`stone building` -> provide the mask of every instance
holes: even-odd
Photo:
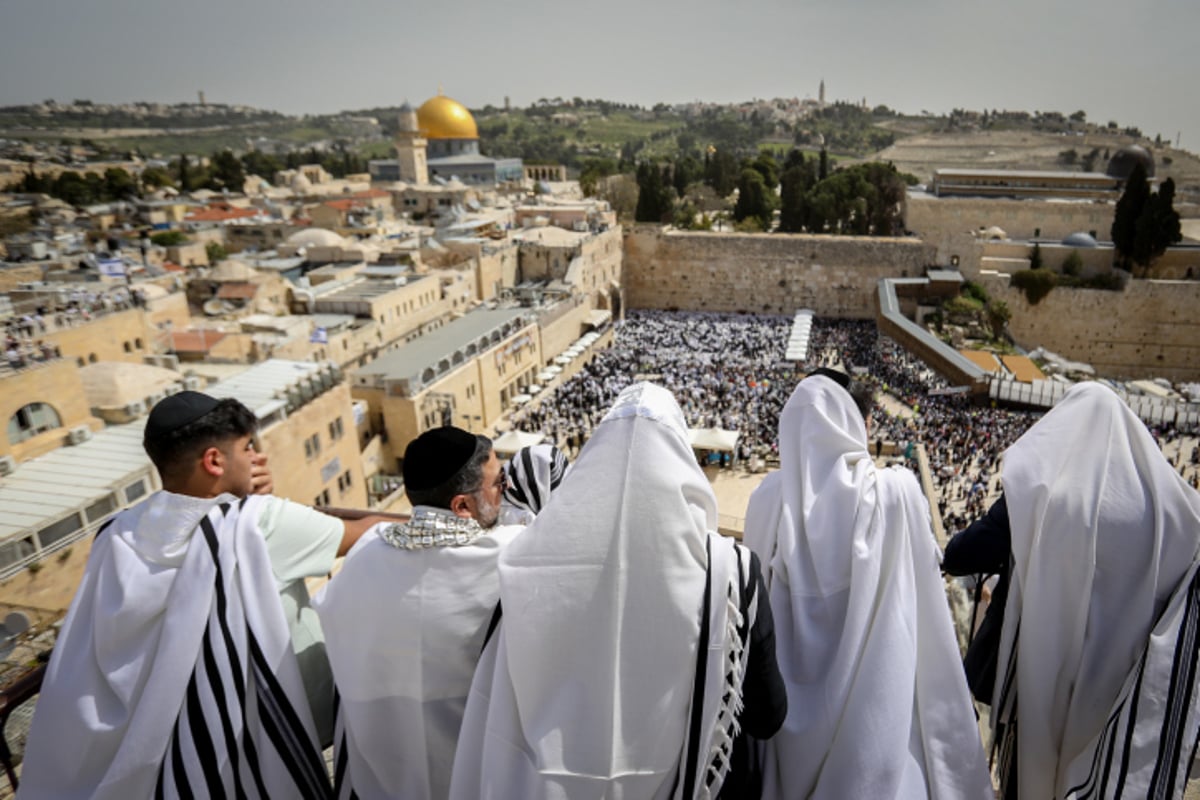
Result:
[[[510,407],[511,400],[531,384],[543,365],[537,324],[527,308],[478,309],[353,371],[352,394],[368,403],[373,427],[387,432],[382,462],[400,472],[400,461],[407,443],[429,428],[451,423],[476,432],[492,427]]]

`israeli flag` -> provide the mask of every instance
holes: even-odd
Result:
[[[310,336],[310,343],[328,344],[327,328],[318,326],[314,328]]]
[[[124,262],[121,258],[97,258],[97,266],[101,274],[112,277],[125,276],[126,268]]]

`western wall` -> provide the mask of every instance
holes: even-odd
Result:
[[[879,279],[887,277],[922,276],[927,265],[934,263],[935,249],[915,239],[786,234],[728,234],[678,231],[651,226],[635,226],[625,231],[625,300],[630,307],[703,311],[716,311],[790,315],[800,308],[811,308],[817,315],[844,318],[874,318],[875,312],[874,292]]]
[[[1009,286],[1005,277],[984,276],[981,281],[991,297],[1005,301],[1012,314],[1008,330],[1017,344],[1028,349],[1041,345],[1069,359],[1090,363],[1101,376],[1125,379],[1156,377],[1192,381],[1200,377],[1200,281],[1129,281],[1122,292],[1056,287],[1035,306],[1031,306],[1021,291]]]
[[[651,226],[635,226],[625,231],[625,296],[630,307],[791,315],[800,308],[811,308],[817,315],[841,318],[875,318],[877,281],[886,277],[924,276],[926,267],[937,263],[936,246],[914,239],[765,234],[732,234],[678,231]],[[1058,287],[1033,307],[1020,291],[1009,287],[1007,276],[985,275],[979,278],[991,295],[1006,302],[1013,315],[1008,328],[1018,345],[1031,349],[1040,345],[1067,358],[1091,363],[1101,375],[1118,378],[1164,377],[1175,380],[1196,380],[1200,375],[1200,281],[1130,281],[1122,292]]]

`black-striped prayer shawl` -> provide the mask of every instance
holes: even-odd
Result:
[[[135,797],[328,798],[331,791],[264,540],[257,526],[259,498],[210,502],[161,492],[117,516],[95,541],[88,567],[57,642],[30,735],[21,789],[24,797],[119,798]]]
[[[1172,597],[1149,638],[1147,646],[1127,678],[1102,730],[1084,752],[1067,765],[1062,800],[1165,800],[1182,797],[1200,739],[1200,572],[1194,564],[1186,580]],[[1020,721],[1018,694],[1014,679],[1017,660],[1015,646],[1000,685],[1000,700],[996,707],[1007,714],[1009,721],[997,734],[996,745],[1003,797],[1015,797],[1016,765],[1015,757]]]
[[[254,631],[248,626],[239,631],[244,637],[234,636],[240,625],[230,617],[238,611],[230,608],[220,548],[216,529],[231,508],[223,504],[201,521],[200,529],[216,568],[214,585],[215,599],[203,638],[201,656],[188,684],[186,698],[175,724],[168,750],[158,774],[154,797],[232,796],[240,798],[292,796],[302,798],[329,798],[330,784],[323,757],[301,719],[300,712],[275,675]],[[268,784],[264,775],[287,776],[284,786]]]

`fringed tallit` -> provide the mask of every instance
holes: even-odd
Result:
[[[256,498],[238,502],[229,495],[209,501],[160,493],[118,516],[95,542],[84,578],[55,647],[31,732],[21,784],[21,797],[92,798],[226,796],[327,798],[330,788],[264,542],[258,530]]]

